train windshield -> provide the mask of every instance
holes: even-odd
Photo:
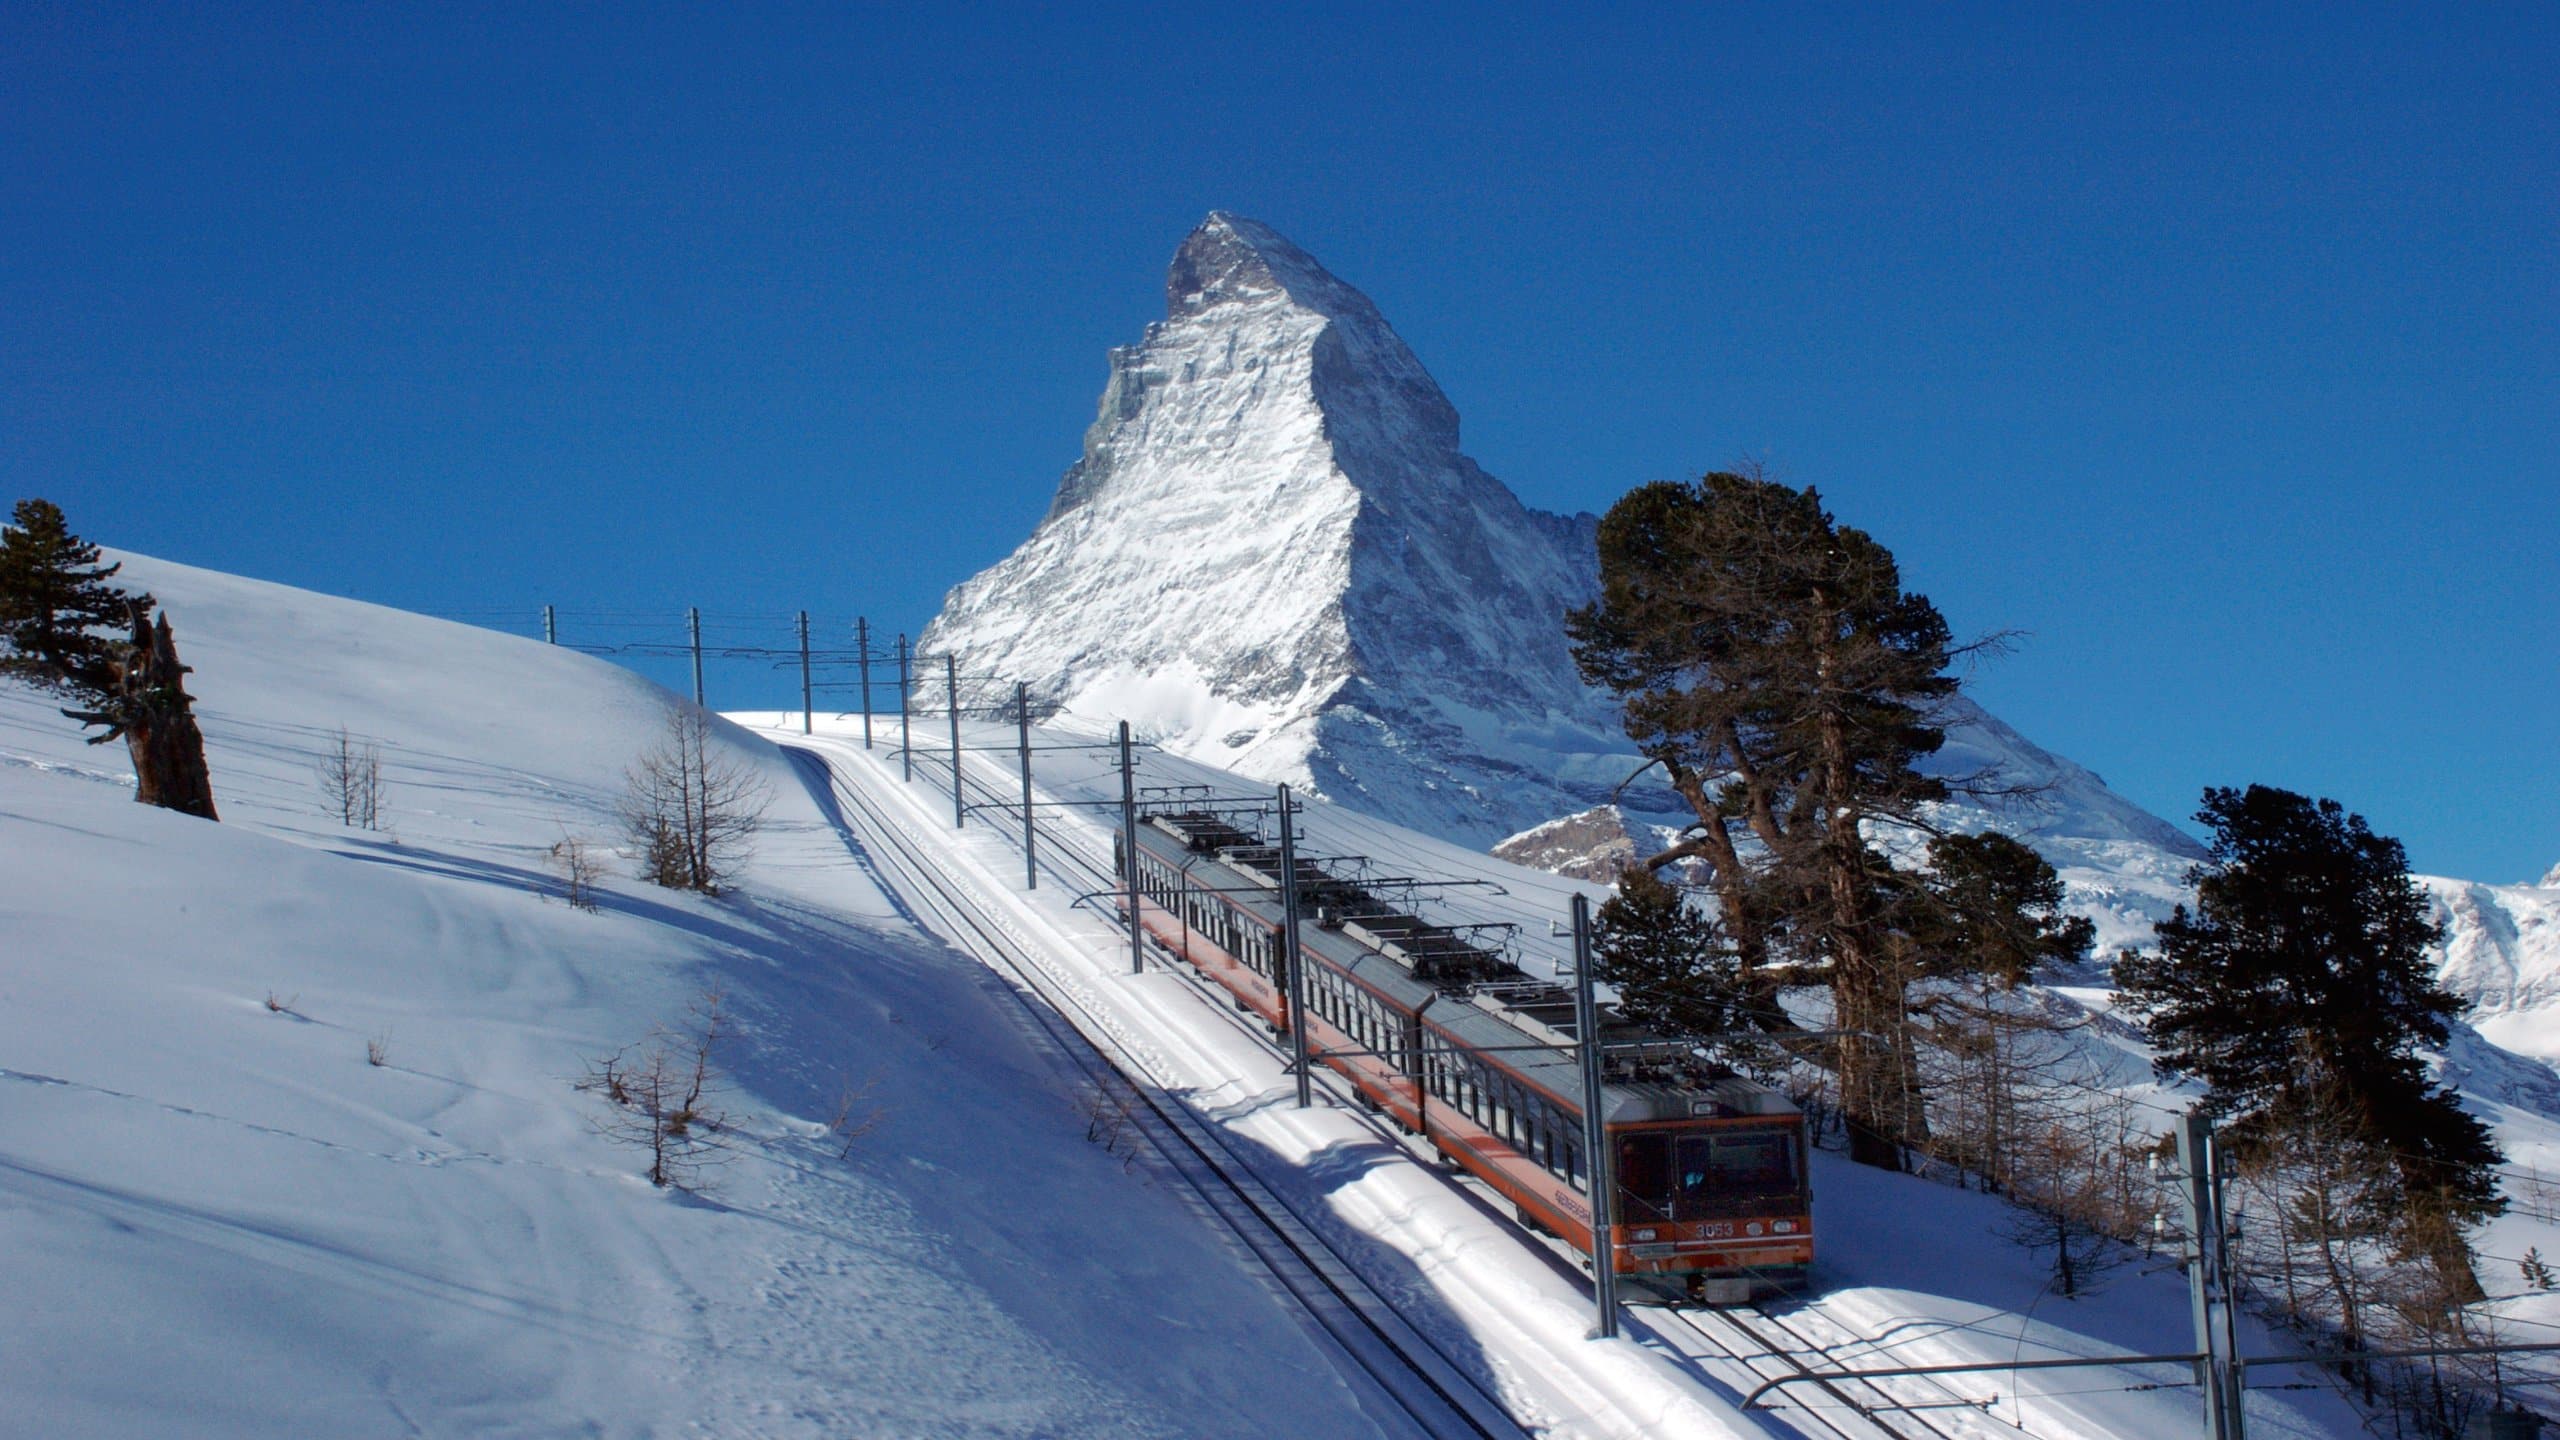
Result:
[[[1719,1132],[1622,1136],[1616,1153],[1620,1195],[1619,1224],[1636,1224],[1660,1221],[1687,1221],[1736,1215],[1791,1199],[1799,1189],[1799,1162],[1794,1134],[1779,1130],[1731,1130]]]

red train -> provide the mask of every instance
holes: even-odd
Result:
[[[1361,1097],[1513,1201],[1522,1220],[1590,1253],[1589,1183],[1582,1116],[1584,1094],[1570,993],[1521,971],[1464,930],[1431,924],[1390,904],[1358,881],[1299,857],[1297,880],[1310,1052],[1350,1081]],[[1780,1093],[1702,1060],[1694,1046],[1666,1040],[1604,1011],[1602,1104],[1616,1189],[1609,1236],[1617,1274],[1672,1297],[1728,1304],[1806,1284],[1813,1253],[1805,1119]],[[1287,1029],[1279,849],[1211,810],[1148,813],[1137,828],[1135,873],[1140,923],[1155,940],[1202,971],[1279,1032]],[[1131,860],[1124,843],[1117,858],[1125,885]]]

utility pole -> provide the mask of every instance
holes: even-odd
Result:
[[[1583,1088],[1582,1125],[1590,1217],[1590,1246],[1597,1324],[1594,1338],[1613,1338],[1618,1332],[1610,1158],[1607,1146],[1603,1056],[1599,1030],[1588,896],[1577,892],[1570,899],[1574,954],[1576,1027]]]
[[[694,700],[697,708],[704,708],[705,702],[699,609],[689,607],[687,613],[690,642]]]
[[[898,687],[900,703],[902,782],[912,783],[911,682],[911,658],[906,637],[901,632],[896,638],[896,657],[898,668]]]
[[[959,717],[956,683],[956,656],[946,653],[945,662],[951,752],[950,761],[952,770],[955,829],[964,828],[965,818],[961,765]]]
[[[1282,949],[1288,998],[1287,1010],[1292,1043],[1297,1108],[1308,1108],[1311,1103],[1311,1077],[1309,1031],[1306,1013],[1306,991],[1300,941],[1293,815],[1294,803],[1289,785],[1278,786],[1280,821],[1281,901],[1283,909]]]
[[[2211,1136],[2207,1148],[2210,1184],[2209,1191],[2215,1256],[2213,1267],[2220,1289],[2222,1332],[2221,1358],[2226,1370],[2225,1393],[2228,1399],[2229,1428],[2232,1440],[2245,1440],[2245,1386],[2247,1365],[2240,1353],[2238,1327],[2238,1274],[2232,1255],[2233,1235],[2226,1215],[2225,1188],[2229,1175],[2229,1150],[2217,1136]]]
[[[1122,853],[1132,961],[1132,974],[1142,974],[1144,969],[1143,928],[1141,923],[1133,753],[1130,727],[1126,719],[1118,723],[1118,740],[1122,786]]]
[[[545,643],[557,645],[555,607],[546,603],[543,607],[543,634]]]
[[[1023,815],[1022,821],[1026,871],[1026,889],[1037,889],[1031,738],[1028,713],[1027,683],[1018,681],[1015,688],[1015,701],[1019,725],[1019,746]]]
[[[2241,1370],[2232,1340],[2220,1198],[2220,1175],[2211,1123],[2201,1111],[2190,1111],[2181,1118],[2174,1137],[2182,1175],[2179,1191],[2187,1237],[2185,1263],[2190,1284],[2198,1382],[2205,1409],[2204,1440],[2244,1440],[2238,1384]],[[2217,1325],[2213,1298],[2217,1290],[2223,1291],[2224,1317]]]
[[[797,621],[804,708],[804,735],[812,734],[813,728],[812,687],[808,612],[798,611]]]
[[[872,697],[870,677],[870,644],[866,617],[856,617],[857,659],[860,681],[862,719],[864,748],[868,751],[872,748]]]

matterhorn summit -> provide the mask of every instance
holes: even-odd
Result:
[[[1167,315],[1135,346],[1114,350],[1099,413],[1038,530],[1010,557],[956,589],[920,643],[923,653],[952,653],[969,674],[1028,682],[1042,707],[1099,723],[1127,718],[1144,737],[1195,759],[1298,784],[1405,824],[1482,843],[1598,800],[1630,769],[1609,703],[1579,684],[1567,649],[1562,616],[1594,593],[1593,518],[1535,513],[1460,451],[1457,411],[1370,301],[1266,225],[1217,211],[1181,243],[1168,273]]]
[[[1025,681],[1042,710],[1101,725],[1127,718],[1142,736],[1188,757],[1273,780],[1289,780],[1400,824],[1479,845],[1598,805],[1621,805],[1631,837],[1680,815],[1667,790],[1621,787],[1639,768],[1610,697],[1581,683],[1570,658],[1563,616],[1597,594],[1596,518],[1534,512],[1460,451],[1457,411],[1369,300],[1266,225],[1217,211],[1180,244],[1168,274],[1167,314],[1134,346],[1114,350],[1098,414],[1040,526],[1014,554],[954,590],[920,644],[997,691]],[[1992,769],[2036,796],[2006,812],[1950,816],[1963,829],[1993,824],[2024,834],[2053,857],[2110,936],[2137,937],[2178,895],[2194,842],[1975,707],[1957,701],[1941,763],[1953,773]]]

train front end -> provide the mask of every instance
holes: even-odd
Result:
[[[1670,1299],[1715,1304],[1737,1303],[1802,1289],[1809,1283],[1813,1244],[1807,1132],[1802,1115],[1781,1095],[1737,1078],[1701,1090],[1684,1085],[1614,1106],[1609,1129],[1617,1204],[1612,1237],[1619,1275]],[[1686,1113],[1627,1114],[1631,1110]]]

